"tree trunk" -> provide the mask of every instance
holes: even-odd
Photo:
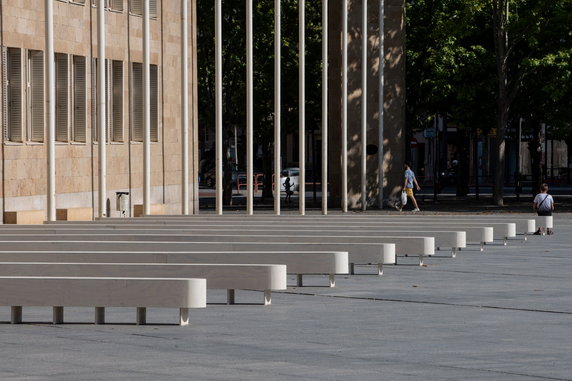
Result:
[[[272,182],[273,170],[273,165],[271,145],[272,144],[266,143],[262,145],[263,163],[264,182],[264,186],[262,194],[262,202],[267,198],[273,198]],[[279,183],[279,177],[275,182]]]
[[[469,151],[469,147],[470,141],[468,131],[465,127],[462,129],[458,129],[457,136],[457,143],[459,159],[456,176],[457,186],[456,197],[466,197],[469,192],[469,176],[470,172]]]
[[[543,181],[542,166],[541,162],[542,160],[541,132],[541,127],[539,122],[534,122],[532,130],[533,139],[530,143],[531,157],[532,179],[532,184],[531,195],[534,197],[539,191],[541,185]]]

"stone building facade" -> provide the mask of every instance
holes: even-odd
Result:
[[[44,0],[0,0],[0,44],[2,48],[1,72],[2,76],[0,119],[3,131],[0,155],[0,217],[6,212],[34,210],[46,210],[47,164],[44,50],[45,46],[45,19]],[[97,11],[94,0],[54,0],[54,38],[56,73],[56,208],[92,208],[92,215],[97,215],[98,154],[96,98],[97,36]],[[142,82],[143,43],[142,38],[142,0],[106,0],[106,18],[107,149],[107,193],[110,215],[115,215],[116,191],[130,192],[130,214],[134,205],[143,203]],[[182,146],[181,138],[181,0],[151,0],[151,204],[163,204],[164,213],[181,213]],[[190,93],[189,97],[190,195],[190,212],[198,211],[197,157],[196,24],[195,20],[196,2],[192,0],[189,4],[189,63]]]

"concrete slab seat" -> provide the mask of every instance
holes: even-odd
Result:
[[[4,224],[16,224],[20,225],[25,224],[42,224],[46,219],[46,214],[45,210],[24,210],[20,211],[5,211],[3,214],[3,218]]]
[[[146,324],[146,308],[179,308],[179,325],[189,325],[189,308],[206,308],[206,279],[117,278],[42,277],[12,276],[1,276],[0,281],[0,306],[11,306],[11,324],[17,324],[22,322],[22,307],[53,307],[53,324],[60,324],[64,322],[64,307],[95,307],[95,324],[105,324],[105,307],[137,307],[137,324]]]
[[[90,234],[75,235],[71,234],[44,235],[38,234],[21,235],[15,234],[0,234],[0,241],[3,246],[6,241],[81,241],[85,242],[110,241],[171,242],[204,243],[237,243],[241,242],[256,243],[280,243],[284,244],[297,243],[305,244],[328,243],[354,244],[359,243],[394,243],[397,255],[407,256],[411,255],[418,256],[420,265],[423,265],[423,257],[435,255],[435,238],[420,236],[388,236],[364,237],[332,235],[324,236],[318,236],[309,232],[305,235],[301,234],[285,235],[245,235],[241,234],[221,235],[216,233],[208,234],[191,234],[187,233],[181,234],[175,234],[168,231],[162,232],[156,231],[152,232],[140,231],[135,234],[107,234],[94,232]],[[349,251],[342,244],[341,249]],[[364,263],[376,263],[372,260]],[[378,253],[372,253],[372,257]]]
[[[268,222],[269,220],[282,222],[287,221],[305,221],[317,223],[321,223],[337,221],[348,224],[352,223],[361,222],[368,224],[385,221],[398,223],[412,220],[416,222],[422,222],[427,220],[430,222],[445,222],[457,224],[459,221],[463,222],[483,224],[487,225],[487,222],[496,223],[515,223],[517,231],[524,235],[530,234],[536,231],[534,219],[527,216],[510,215],[508,216],[504,215],[500,216],[494,215],[454,215],[450,214],[428,215],[421,214],[409,215],[346,215],[342,216],[338,215],[330,215],[326,216],[310,215],[306,216],[286,215],[281,216],[263,215],[246,216],[237,214],[218,216],[211,215],[179,216],[169,215],[158,218],[155,216],[148,216],[143,219],[139,219],[138,223],[145,223],[145,221],[155,224],[165,223],[170,224],[180,223],[185,224],[193,221],[201,223],[226,221],[235,222],[242,217],[242,222],[250,221]],[[510,234],[506,236],[499,236],[500,239],[516,237]],[[107,222],[115,222],[119,219],[108,219]],[[98,222],[103,223],[103,219]]]
[[[271,295],[273,290],[285,290],[287,281],[286,270],[286,265],[203,264],[127,263],[73,263],[59,262],[55,263],[37,262],[0,262],[0,276],[36,276],[59,277],[93,277],[97,278],[106,277],[139,278],[206,278],[208,289],[222,289],[227,290],[227,304],[235,304],[235,290],[240,289],[257,290],[264,291],[264,305],[271,305]]]
[[[436,248],[450,248],[452,257],[456,256],[457,248],[466,248],[466,231],[460,231],[409,229],[401,229],[383,228],[373,231],[330,229],[324,229],[320,226],[313,229],[306,229],[293,226],[282,229],[261,229],[257,228],[251,229],[238,226],[234,228],[223,229],[214,227],[209,229],[191,228],[153,229],[153,227],[126,229],[121,227],[86,229],[66,226],[65,229],[51,229],[44,225],[39,228],[30,228],[19,230],[9,230],[11,236],[15,234],[47,234],[59,236],[64,235],[87,235],[91,234],[112,235],[138,234],[145,233],[152,235],[159,234],[201,235],[210,236],[238,235],[251,237],[270,236],[286,236],[291,237],[300,235],[305,236],[310,234],[315,237],[341,236],[346,237],[381,237],[387,239],[392,235],[400,236],[434,236]],[[5,233],[0,229],[0,237]]]
[[[553,229],[554,225],[553,220],[553,216],[538,216],[535,218],[537,226],[541,229],[542,234],[545,235],[547,232],[546,228],[547,229]]]
[[[165,214],[165,205],[163,204],[151,204],[150,207],[151,215],[161,215]],[[134,217],[142,217],[144,214],[144,205],[140,204],[135,204],[134,207],[134,211],[133,213]]]
[[[93,209],[86,207],[78,207],[76,208],[68,208],[56,209],[56,220],[65,221],[93,221]]]
[[[288,273],[297,275],[298,285],[303,286],[303,275],[322,274],[328,274],[330,287],[335,287],[335,274],[348,274],[348,253],[341,251],[336,252],[332,251],[321,252],[307,251],[297,252],[293,251],[273,252],[267,250],[258,252],[252,251],[187,251],[183,252],[137,251],[122,251],[108,247],[95,251],[85,251],[87,243],[72,244],[66,247],[66,242],[58,244],[53,251],[47,251],[48,246],[41,242],[44,251],[27,251],[22,248],[12,252],[0,251],[0,262],[46,262],[69,263],[136,263],[203,264],[226,264],[253,265],[276,264],[285,265]],[[237,285],[244,285],[255,289],[261,286],[251,287],[256,283],[247,283],[247,281],[237,279],[219,280],[218,287],[231,289]],[[274,286],[286,287],[279,278]],[[162,243],[163,250],[170,249],[168,244]],[[23,246],[29,248],[30,244]],[[0,245],[4,251],[4,246]],[[102,247],[98,245],[94,247]]]

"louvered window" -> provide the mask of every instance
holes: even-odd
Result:
[[[3,51],[3,78],[4,76],[3,101],[4,137],[8,141],[23,142],[22,127],[22,67],[21,50],[18,48],[8,48]]]
[[[79,56],[73,56],[73,120],[73,140],[77,142],[86,142],[86,72],[85,57]]]
[[[143,65],[140,63],[132,63],[131,78],[131,82],[132,86],[131,91],[131,107],[132,111],[131,124],[131,140],[134,141],[139,142],[143,141]]]
[[[109,0],[109,4],[108,5],[110,9],[114,11],[118,11],[123,12],[124,6],[124,0]]]
[[[130,13],[141,16],[143,15],[144,5],[144,1],[147,1],[145,0],[130,0]],[[157,0],[149,0],[149,7],[150,17],[153,18],[157,18]]]
[[[65,142],[69,140],[68,132],[69,120],[69,81],[68,76],[68,54],[55,53],[55,70],[56,76],[55,85],[56,103],[55,102],[56,109],[55,120],[56,118],[56,141]]]
[[[123,142],[123,95],[123,61],[112,61],[112,84],[111,115],[111,137],[114,142]]]
[[[42,51],[29,51],[28,55],[29,69],[28,73],[29,77],[28,81],[29,95],[29,103],[30,125],[29,129],[30,135],[30,140],[37,142],[44,142],[45,120],[45,103],[44,80],[44,55]]]
[[[158,69],[157,65],[150,65],[150,140],[154,142],[158,142]]]

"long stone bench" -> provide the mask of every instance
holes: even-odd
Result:
[[[168,224],[186,224],[193,221],[197,221],[201,223],[211,222],[216,223],[223,221],[237,222],[258,221],[264,222],[271,221],[275,222],[294,221],[303,221],[319,223],[331,222],[337,220],[344,223],[350,224],[358,222],[362,222],[368,224],[382,221],[399,223],[409,221],[422,222],[427,220],[431,222],[448,222],[455,221],[454,226],[459,222],[478,223],[480,224],[488,222],[495,223],[512,223],[519,226],[519,232],[528,233],[534,232],[534,219],[530,217],[507,215],[498,216],[494,215],[457,215],[449,214],[427,215],[420,214],[412,215],[385,215],[373,214],[369,215],[365,214],[331,215],[326,216],[316,215],[308,215],[304,216],[294,215],[283,215],[277,216],[269,214],[259,214],[251,216],[247,216],[238,214],[226,214],[221,216],[201,214],[201,215],[178,216],[174,215],[160,216],[148,216],[144,218],[140,218],[136,221],[132,219],[134,223],[139,223],[146,224],[150,223],[155,224],[163,223]],[[106,223],[125,222],[125,219],[110,218],[112,219],[100,219],[95,222]]]
[[[0,276],[35,276],[54,277],[137,278],[206,278],[208,289],[222,289],[227,290],[227,304],[235,304],[235,290],[239,289],[258,290],[264,291],[264,305],[270,305],[272,290],[286,290],[286,265],[234,264],[205,264],[125,263],[68,263],[59,261],[54,263],[36,262],[0,262]],[[84,255],[84,259],[89,260],[89,255]],[[52,253],[45,255],[57,256]]]
[[[8,234],[0,235],[0,240],[3,246],[5,241],[71,241],[94,242],[106,240],[111,241],[172,242],[179,242],[196,243],[237,243],[241,242],[256,243],[270,243],[274,242],[286,244],[293,243],[313,244],[322,242],[347,244],[358,243],[395,243],[396,253],[402,255],[414,255],[419,257],[420,265],[423,265],[423,257],[435,255],[435,237],[411,236],[362,237],[350,236],[332,236],[300,235],[293,235],[289,236],[283,235],[252,235],[248,236],[240,235],[196,234],[172,234],[167,231],[162,234],[155,232],[151,234],[147,232],[140,232],[136,234],[100,234],[94,233],[85,235],[63,234],[52,235],[30,234],[19,235],[15,234]]]
[[[232,229],[214,228],[207,229],[193,228],[155,229],[151,227],[134,229],[111,228],[103,229],[70,228],[69,226],[64,229],[55,229],[45,226],[41,229],[35,228],[29,230],[25,229],[8,232],[11,236],[15,234],[29,234],[31,230],[32,234],[71,235],[99,234],[106,235],[140,234],[144,232],[149,234],[162,233],[190,235],[242,235],[252,237],[258,237],[262,235],[275,236],[294,236],[300,234],[318,236],[333,236],[331,235],[350,237],[381,237],[388,238],[388,235],[415,236],[421,235],[434,237],[436,248],[450,248],[452,257],[456,256],[457,248],[466,248],[466,231],[429,230],[401,229],[381,228],[375,231],[363,230],[343,230],[339,228],[326,229],[321,226],[310,229],[305,229],[292,226],[281,229],[266,229],[237,227]],[[6,233],[0,229],[0,236]]]
[[[95,324],[105,324],[105,307],[137,307],[137,324],[146,324],[146,308],[178,308],[180,312],[179,325],[189,325],[189,308],[206,308],[206,279],[171,279],[149,278],[85,278],[63,277],[34,277],[2,276],[0,280],[0,306],[11,306],[11,324],[17,324],[22,322],[22,307],[53,307],[53,324],[61,324],[64,320],[64,307],[95,307]]]
[[[104,245],[96,243],[82,242],[72,243],[60,242],[50,246],[48,241],[35,246],[32,242],[20,242],[15,245],[6,245],[2,242],[0,254],[0,262],[32,262],[117,263],[166,263],[177,264],[181,263],[206,264],[216,263],[225,264],[278,264],[287,265],[287,273],[297,275],[298,285],[303,286],[303,275],[320,274],[328,274],[330,287],[335,287],[335,274],[348,274],[348,253],[344,251],[269,251],[267,245],[264,251],[237,251],[228,246],[224,248],[211,246],[211,251],[191,251],[189,247],[183,252],[167,251],[172,248],[166,242],[159,245],[140,245],[141,251],[133,251],[133,246],[121,249],[120,244]],[[88,248],[94,249],[97,251],[88,251]],[[157,246],[162,246],[162,252]]]

